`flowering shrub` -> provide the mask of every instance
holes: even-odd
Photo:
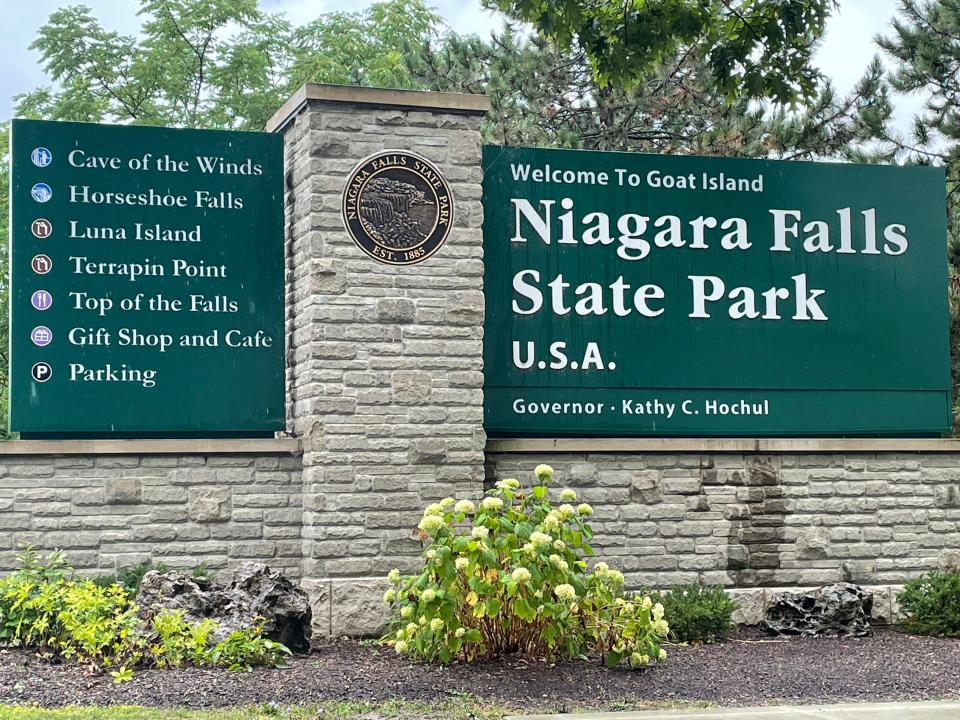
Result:
[[[935,571],[908,582],[897,596],[897,600],[902,610],[907,616],[903,623],[904,629],[913,634],[949,637],[960,637],[960,572]]]
[[[103,585],[91,580],[71,580],[72,571],[62,553],[56,551],[44,559],[29,548],[19,555],[20,569],[0,579],[0,645],[35,648],[45,653],[74,659],[96,670],[110,669],[117,683],[131,679],[133,666],[178,667],[185,663],[228,667],[232,670],[243,670],[255,665],[281,666],[289,650],[281,644],[262,637],[260,627],[243,628],[216,644],[212,638],[218,624],[210,619],[194,624],[187,622],[180,611],[162,611],[147,626],[141,619],[126,587],[119,584]]]
[[[423,569],[416,575],[404,577],[395,569],[388,576],[392,586],[383,599],[392,606],[394,618],[385,641],[399,653],[442,663],[517,653],[531,658],[582,657],[593,651],[611,665],[626,662],[635,668],[666,658],[661,645],[669,630],[661,606],[648,598],[628,598],[623,591],[623,574],[601,562],[589,573],[585,558],[594,555],[589,543],[593,535],[587,520],[593,511],[587,503],[576,504],[576,493],[568,488],[559,493],[560,506],[554,507],[549,498],[553,469],[541,464],[529,489],[513,478],[499,481],[479,503],[448,498],[427,507],[418,527],[425,548]]]

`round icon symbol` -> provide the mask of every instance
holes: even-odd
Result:
[[[52,375],[52,368],[47,362],[38,362],[32,366],[31,373],[34,380],[41,383],[49,380]]]
[[[452,190],[438,167],[415,153],[399,150],[378,152],[366,158],[349,175],[342,196],[342,215],[346,229],[360,250],[379,262],[394,265],[410,265],[426,261],[443,246],[453,227],[454,206]]]
[[[47,327],[42,325],[34,328],[31,333],[31,339],[36,346],[40,347],[44,347],[50,344],[53,338],[52,331]]]
[[[52,296],[47,290],[36,290],[31,297],[31,302],[34,308],[41,311],[45,311],[51,307],[53,302]]]
[[[44,239],[50,236],[53,230],[52,225],[48,220],[41,218],[37,218],[31,225],[31,230],[34,236],[40,239]]]
[[[31,197],[36,201],[42,203],[46,203],[52,198],[53,192],[49,185],[45,183],[36,183],[31,190]]]
[[[51,271],[52,267],[52,260],[46,254],[37,254],[31,261],[31,267],[36,274],[44,275]]]
[[[41,168],[49,166],[52,162],[53,157],[51,151],[44,147],[36,147],[31,154],[31,159],[34,165]]]

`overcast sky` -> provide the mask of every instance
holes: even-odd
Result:
[[[0,0],[3,7],[3,21],[0,25],[0,48],[4,48],[4,61],[0,76],[0,120],[12,115],[12,96],[47,83],[36,52],[28,50],[37,30],[55,9],[71,2],[88,5],[106,27],[125,33],[134,33],[139,26],[136,0]],[[817,57],[819,67],[833,79],[841,91],[848,91],[860,76],[867,63],[877,51],[872,42],[873,35],[886,31],[898,0],[840,0],[840,11],[831,21],[827,35]],[[484,34],[499,24],[497,17],[481,7],[480,0],[433,0],[432,4],[454,30],[459,32]],[[303,23],[324,12],[355,9],[365,3],[354,0],[260,0],[264,10],[284,12],[294,23]],[[897,124],[904,128],[920,103],[918,98],[903,98],[897,102]]]

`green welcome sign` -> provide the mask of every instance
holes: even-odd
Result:
[[[31,437],[56,434],[149,436],[154,435],[264,434],[284,428],[284,289],[281,138],[277,135],[14,120],[12,128],[10,350],[10,428]]]
[[[485,419],[490,434],[618,435],[835,435],[938,434],[951,428],[944,172],[933,168],[869,166],[489,147],[484,151],[485,355]]]

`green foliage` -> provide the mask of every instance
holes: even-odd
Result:
[[[271,666],[279,668],[285,667],[285,657],[292,653],[281,643],[262,637],[262,629],[257,627],[235,631],[213,647],[207,654],[212,665],[226,667],[231,671],[249,671],[255,666]]]
[[[517,653],[530,658],[580,657],[594,649],[612,666],[624,660],[637,667],[666,657],[660,646],[668,631],[662,606],[623,595],[623,575],[602,562],[589,574],[585,558],[594,554],[589,544],[593,534],[586,519],[593,513],[589,504],[572,505],[577,496],[571,489],[560,492],[560,506],[554,507],[548,495],[553,469],[541,464],[529,489],[513,478],[499,481],[476,506],[472,501],[448,498],[428,506],[417,528],[425,545],[423,568],[418,574],[404,578],[395,570],[388,576],[394,586],[383,598],[393,608],[394,620],[384,641],[400,653],[440,663]]]
[[[960,637],[960,572],[935,571],[909,582],[896,597],[902,611],[908,616],[902,625],[909,633],[949,637]]]
[[[883,80],[883,66],[872,62],[859,83],[848,96],[839,96],[828,82],[819,83],[813,96],[797,110],[741,98],[730,99],[718,87],[703,53],[693,50],[666,57],[646,74],[644,82],[634,87],[606,86],[597,82],[583,53],[563,50],[540,37],[530,37],[510,26],[487,41],[452,36],[410,58],[411,71],[426,88],[443,91],[488,93],[492,107],[483,129],[485,140],[495,144],[558,147],[662,153],[797,159],[837,158],[865,160],[889,159],[878,155],[865,156],[859,148],[872,141],[889,118],[892,109]]]
[[[180,611],[161,611],[145,627],[129,588],[123,585],[72,579],[72,571],[62,553],[55,552],[44,558],[30,548],[19,555],[20,569],[0,579],[0,645],[36,648],[45,653],[79,661],[96,670],[110,669],[116,683],[130,680],[134,666],[145,664],[161,668],[180,667],[185,664],[227,667],[232,670],[247,670],[254,666],[267,665],[282,667],[289,651],[284,645],[262,637],[262,627],[252,626],[236,631],[218,642],[215,637],[220,626],[210,619],[191,624]]]
[[[394,0],[376,3],[361,11],[323,14],[302,27],[294,27],[281,15],[263,13],[255,0],[139,0],[144,21],[138,36],[126,36],[104,28],[89,8],[81,5],[59,8],[41,28],[30,49],[38,50],[48,74],[60,89],[41,88],[17,98],[18,116],[83,121],[115,121],[159,125],[260,130],[285,100],[305,82],[411,87],[413,82],[403,58],[409,49],[436,36],[440,21],[423,0]]]
[[[659,599],[665,610],[665,615],[670,625],[670,639],[675,642],[713,642],[725,639],[733,628],[732,614],[738,606],[720,586],[706,586],[698,584],[673,587],[668,591],[659,594]]]
[[[95,583],[103,587],[108,587],[116,583],[123,586],[131,597],[135,597],[146,574],[151,571],[155,571],[159,573],[166,573],[172,569],[164,563],[154,563],[150,560],[137,565],[120,569],[116,574],[101,575],[94,579]],[[191,575],[195,578],[209,580],[211,576],[209,569],[202,563],[190,569]]]
[[[626,0],[622,2],[596,2],[592,0],[485,0],[487,4],[520,21],[531,23],[542,35],[560,47],[583,53],[596,79],[604,88],[635,88],[646,82],[655,67],[674,56],[693,51],[702,56],[711,70],[714,83],[726,97],[770,98],[785,104],[812,97],[821,75],[809,64],[815,44],[824,32],[825,24],[836,3],[832,0]]]
[[[896,133],[884,133],[883,140],[903,162],[938,165],[945,168],[947,177],[949,295],[951,303],[952,373],[955,399],[960,398],[960,42],[960,0],[932,0],[928,2],[901,0],[891,35],[877,38],[878,45],[889,55],[894,69],[889,82],[901,93],[919,94],[925,101],[924,111],[914,119],[911,137],[903,137]],[[960,400],[955,409],[955,433],[960,421]]]

